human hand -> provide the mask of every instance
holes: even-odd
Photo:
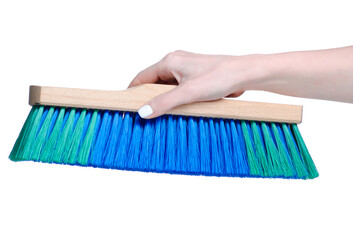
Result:
[[[177,84],[178,86],[172,90],[156,97],[144,105],[139,111],[140,116],[144,118],[152,118],[162,115],[177,106],[193,102],[215,100],[226,96],[235,97],[240,96],[245,90],[261,90],[285,95],[308,98],[321,99],[353,103],[353,46],[341,48],[322,50],[282,53],[274,54],[237,56],[215,55],[207,55],[178,51],[167,54],[161,61],[142,71],[134,78],[129,87],[145,83],[156,83]]]
[[[133,79],[128,88],[141,84],[150,83],[155,83],[176,84],[178,86],[172,90],[158,96],[146,103],[139,111],[140,116],[144,118],[153,118],[164,114],[173,108],[177,106],[193,102],[206,101],[219,99],[226,96],[233,97],[239,96],[245,91],[249,81],[256,78],[256,74],[260,72],[258,68],[255,68],[256,57],[251,55],[239,57],[220,55],[210,55],[198,54],[182,51],[176,51],[166,55],[162,60],[142,71]]]

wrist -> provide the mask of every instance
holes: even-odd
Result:
[[[268,90],[274,83],[278,70],[278,66],[276,58],[273,54],[252,54],[238,57],[234,57],[232,61],[233,65],[232,69],[234,69],[233,76],[234,81],[236,84],[235,88],[243,91],[252,90]]]

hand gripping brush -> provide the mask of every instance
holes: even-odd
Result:
[[[175,86],[152,84],[145,84],[123,91],[110,91],[31,86],[29,104],[33,106],[9,157],[13,161],[29,160],[43,162],[116,169],[177,174],[216,176],[309,179],[317,177],[318,173],[297,126],[302,117],[302,106],[250,102],[228,99],[206,102],[198,102],[176,107],[166,114],[155,119],[147,120],[140,118],[136,112],[146,102],[158,95],[170,90]]]

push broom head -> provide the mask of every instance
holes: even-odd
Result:
[[[123,91],[107,91],[31,86],[29,104],[33,106],[10,155],[12,161],[28,160],[44,162],[117,169],[192,175],[285,178],[304,179],[317,177],[318,173],[298,129],[297,124],[301,122],[303,107],[291,105],[249,102],[223,99],[215,101],[194,103],[177,107],[163,116],[150,120],[141,119],[136,112],[143,104],[156,96],[172,89],[174,86],[151,84],[146,84]]]

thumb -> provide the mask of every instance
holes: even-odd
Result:
[[[138,110],[140,117],[148,119],[154,118],[164,114],[175,107],[181,105],[189,103],[194,101],[193,95],[195,95],[186,85],[182,84],[175,88],[154,98],[148,102]]]

